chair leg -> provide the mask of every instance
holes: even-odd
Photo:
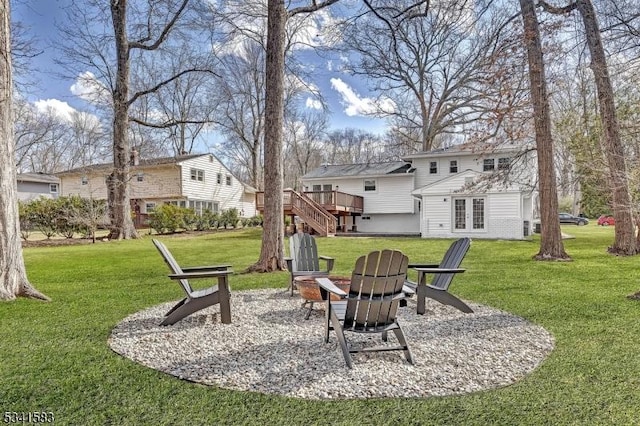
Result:
[[[218,278],[218,291],[220,308],[221,316],[221,322],[224,324],[230,324],[231,322],[230,292],[228,284],[227,275]]]
[[[419,272],[418,283],[416,288],[417,306],[417,314],[424,315],[426,308],[425,298],[426,296],[426,284],[424,281],[426,273]]]
[[[344,334],[343,328],[334,310],[329,308],[330,312],[330,318],[339,343],[346,363],[348,368],[351,369],[352,367],[352,360],[347,344]]]
[[[453,295],[447,291],[443,290],[439,290],[429,287],[425,287],[424,293],[425,297],[428,297],[437,301],[443,304],[451,306],[459,310],[464,313],[473,313],[473,310],[465,303],[457,297]]]
[[[402,331],[401,328],[397,327],[399,328],[393,329],[394,333],[400,344],[404,349],[403,350],[405,357],[409,363],[413,365],[414,363],[413,359],[412,354],[408,346],[408,344]]]

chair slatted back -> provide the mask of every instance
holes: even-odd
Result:
[[[296,233],[290,237],[290,255],[293,260],[293,272],[302,271],[320,271],[320,267],[316,243],[314,237],[307,233]]]
[[[402,292],[403,285],[406,278],[408,259],[402,252],[395,250],[384,250],[382,251],[375,251],[359,258],[352,273],[351,282],[344,323],[344,328],[356,331],[377,331],[395,322],[399,300],[391,300],[393,296],[397,295]]]
[[[452,269],[459,268],[471,244],[471,238],[461,238],[453,243],[446,252],[439,266],[438,267]],[[440,274],[436,274],[432,283],[431,286],[443,290],[447,290],[455,274],[451,273],[444,273]]]
[[[169,267],[173,274],[182,274],[183,272],[179,265],[166,246],[161,242],[155,239],[152,239],[153,244],[154,244],[162,256],[165,262]],[[185,291],[189,296],[193,292],[192,288],[187,280],[182,279],[178,280]]]

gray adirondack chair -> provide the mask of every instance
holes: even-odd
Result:
[[[314,237],[307,233],[296,233],[290,237],[289,241],[290,251],[289,249],[290,257],[284,257],[290,274],[290,281],[289,286],[292,296],[295,287],[294,278],[300,276],[327,277],[333,268],[334,264],[334,258],[326,256],[319,255]],[[324,261],[326,268],[320,268],[320,260]]]
[[[413,364],[412,355],[405,337],[396,317],[399,302],[410,296],[404,293],[403,288],[406,277],[408,258],[402,252],[394,250],[373,251],[357,260],[351,278],[351,285],[348,293],[339,289],[327,278],[316,278],[323,298],[326,304],[326,315],[324,341],[329,342],[329,330],[334,329],[347,366],[352,369],[352,360],[351,353],[364,352],[402,350],[409,363]],[[345,338],[345,331],[360,333],[381,333],[382,342],[387,342],[387,332],[393,331],[400,345],[383,344],[383,346],[355,348],[348,344]],[[330,301],[329,293],[339,296],[341,301]]]
[[[153,243],[160,253],[172,272],[168,277],[173,280],[177,280],[184,291],[186,296],[166,313],[161,325],[171,325],[200,310],[213,305],[220,304],[220,310],[221,322],[227,324],[231,323],[230,296],[228,277],[233,272],[228,265],[217,265],[181,268],[165,245],[154,238]],[[190,279],[217,279],[217,284],[210,287],[194,291],[189,282]]]
[[[417,298],[417,314],[425,314],[425,300],[427,297],[435,300],[443,304],[452,306],[465,313],[472,313],[473,311],[467,304],[449,292],[449,287],[455,275],[466,270],[459,268],[462,262],[471,245],[471,238],[462,238],[453,242],[445,254],[442,260],[439,264],[410,264],[409,267],[418,271],[418,282],[407,281],[405,284],[416,292]],[[428,285],[426,282],[426,276],[433,273],[433,280]]]

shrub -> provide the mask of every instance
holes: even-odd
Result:
[[[236,226],[239,218],[238,210],[235,208],[224,210],[220,216],[220,224],[226,228],[229,226]]]
[[[183,226],[183,208],[170,204],[163,204],[157,207],[150,213],[149,226],[159,234],[169,233],[173,233]]]
[[[31,202],[27,202],[19,201],[19,221],[21,238],[26,241],[29,237],[31,233],[36,227],[36,223],[34,210]]]

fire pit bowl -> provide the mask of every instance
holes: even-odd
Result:
[[[322,300],[318,284],[315,280],[317,277],[307,276],[301,276],[294,279],[295,284],[299,291],[301,298],[302,298],[310,302],[321,302]],[[345,292],[349,292],[350,282],[350,277],[332,276],[327,277],[339,288]],[[341,300],[335,295],[331,294],[331,300]]]

